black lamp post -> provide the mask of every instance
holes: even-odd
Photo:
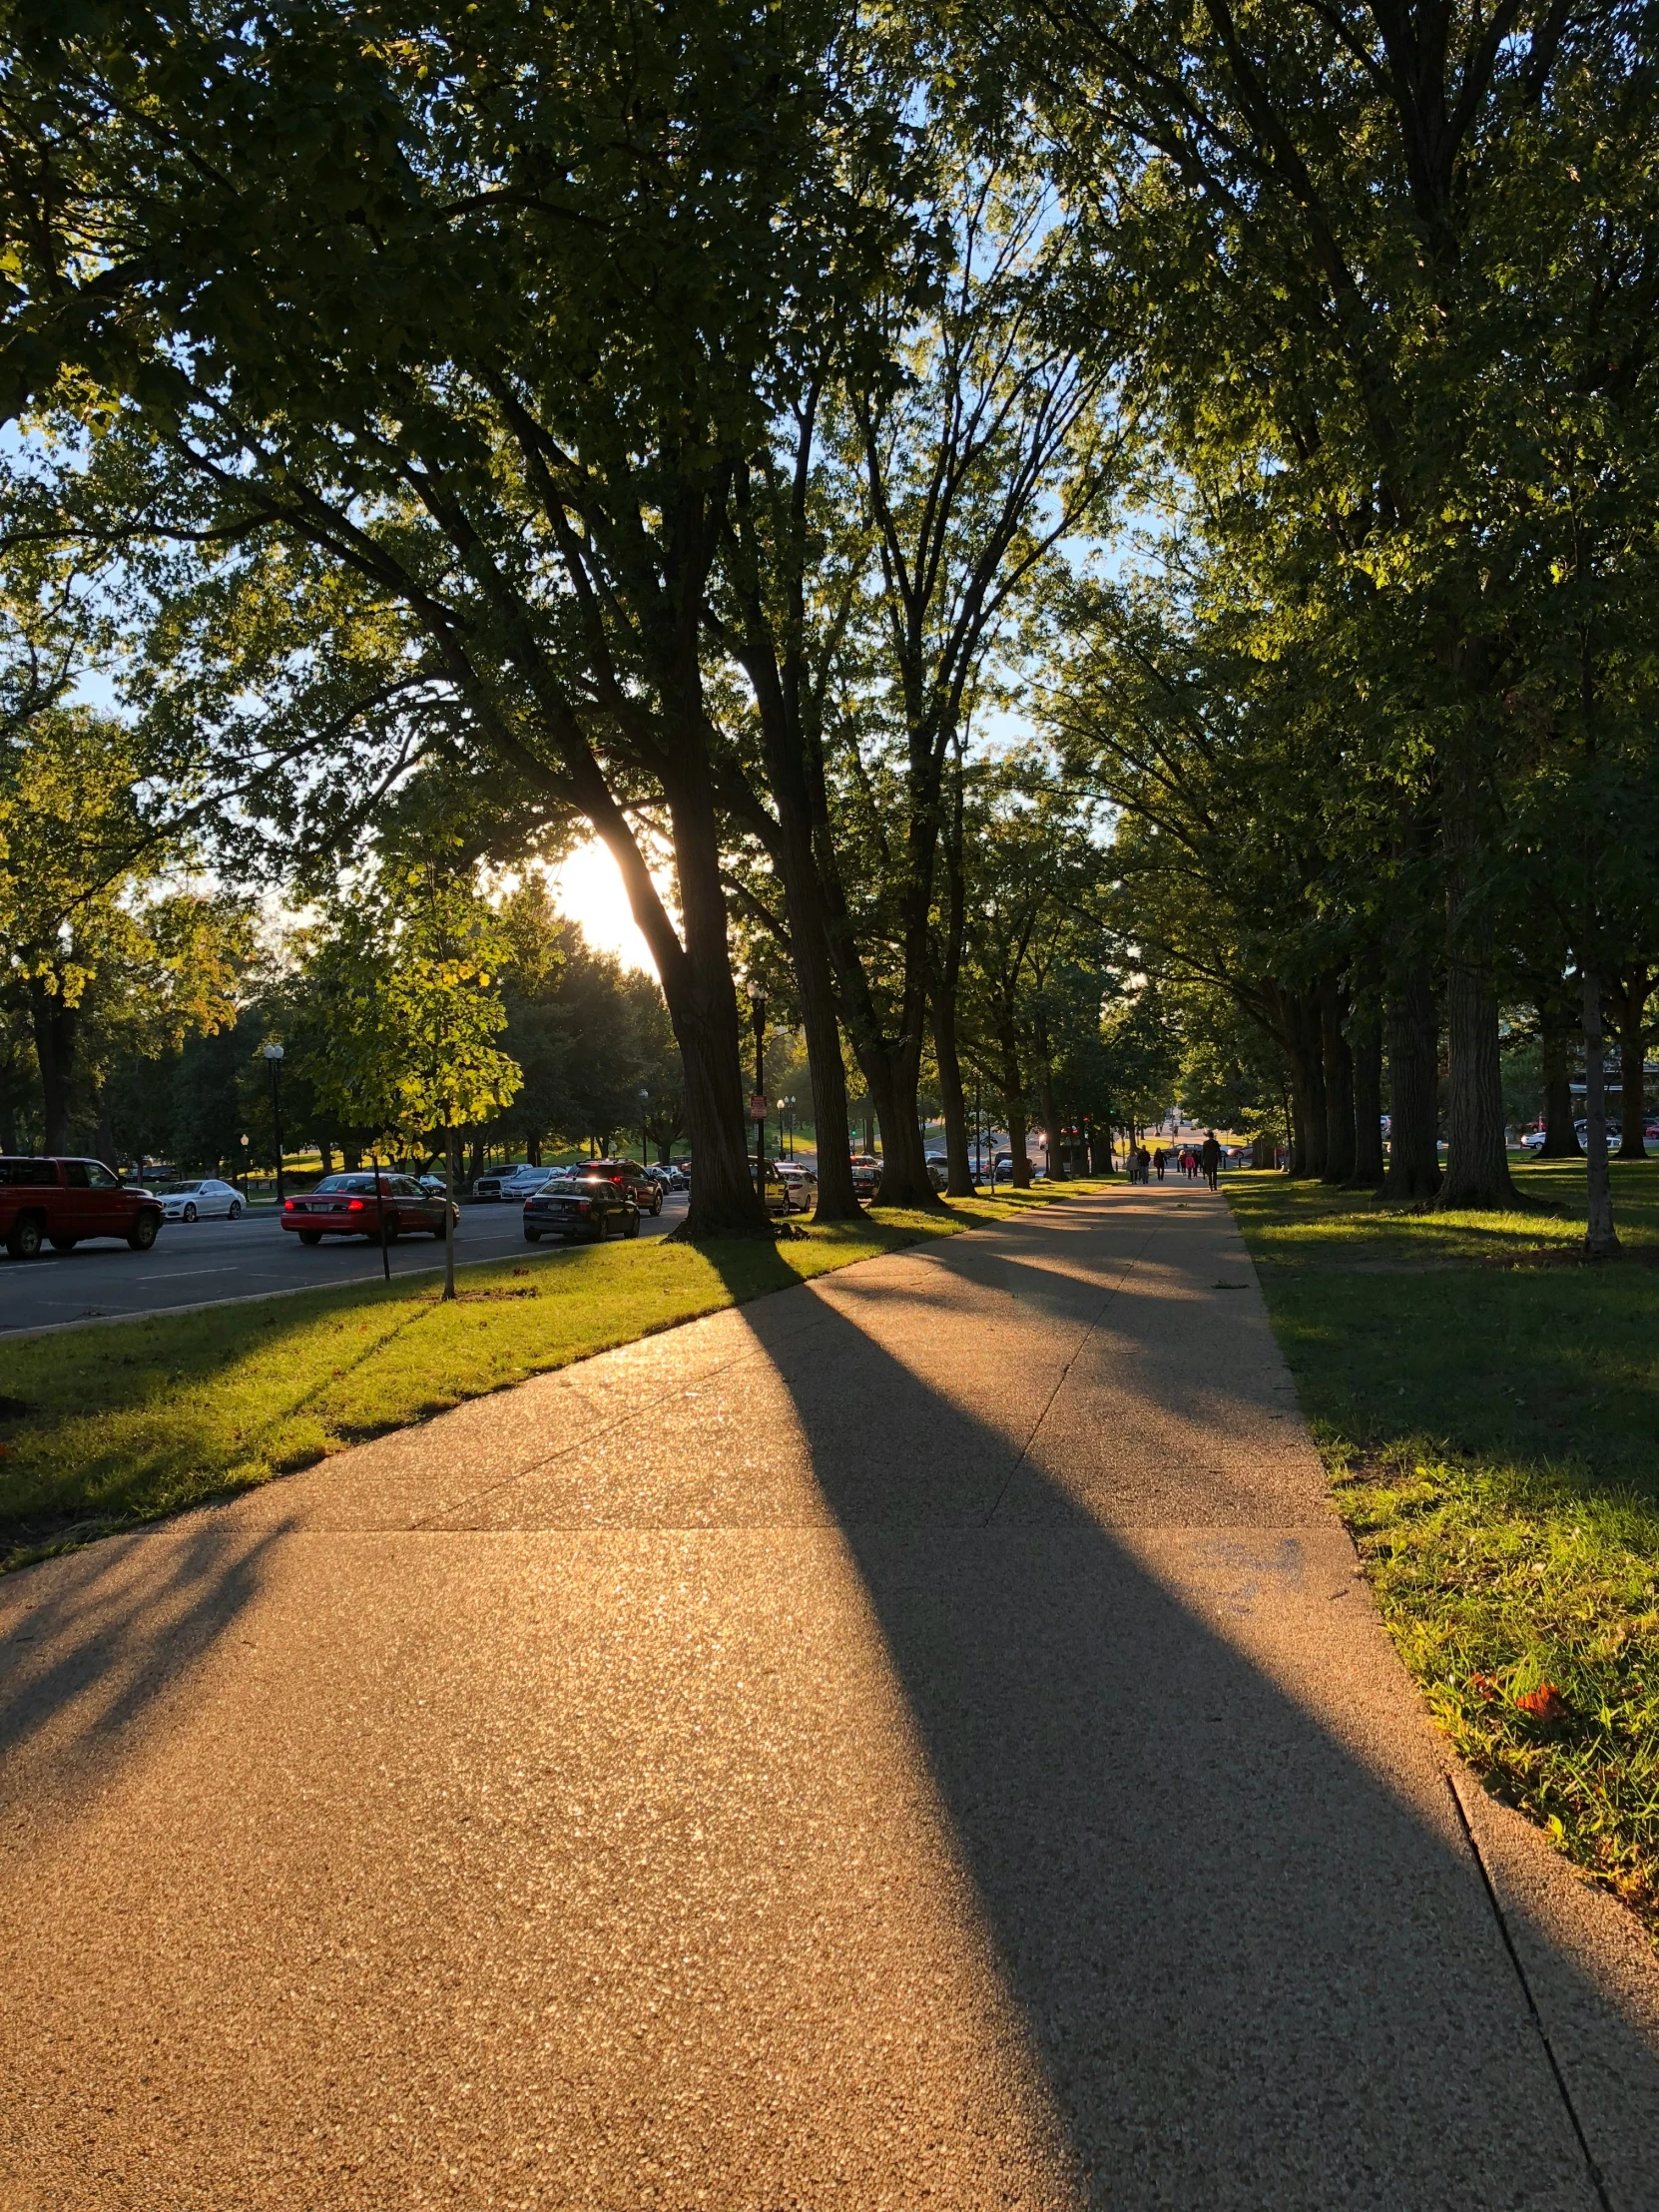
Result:
[[[764,1202],[765,1192],[764,1156],[765,1126],[764,1046],[766,1033],[767,1003],[764,993],[758,982],[752,980],[748,986],[752,1009],[755,1048],[756,1160],[756,1189]]]
[[[279,1074],[284,1051],[281,1043],[268,1043],[262,1048],[271,1078],[276,1142],[276,1200],[279,1211],[284,1203],[283,1146],[279,1098]]]
[[[647,1127],[649,1100],[650,1094],[647,1087],[642,1086],[639,1091],[641,1114],[642,1144],[642,1165],[649,1164],[649,1137]]]

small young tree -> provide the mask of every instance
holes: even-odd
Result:
[[[487,1120],[509,1104],[521,1084],[520,1068],[494,1042],[507,1022],[497,982],[510,948],[498,917],[470,880],[447,856],[383,864],[370,887],[343,900],[313,960],[314,982],[326,1010],[327,1053],[310,1072],[321,1102],[345,1124],[385,1135],[441,1132],[445,1166],[445,1300],[454,1294],[453,1205],[456,1125]]]

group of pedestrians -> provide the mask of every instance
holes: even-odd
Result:
[[[1212,1190],[1218,1189],[1221,1149],[1214,1132],[1210,1130],[1201,1146],[1187,1145],[1167,1152],[1161,1145],[1155,1152],[1140,1143],[1131,1148],[1128,1165],[1129,1180],[1133,1183],[1149,1183],[1154,1175],[1161,1184],[1166,1179],[1166,1170],[1172,1166],[1191,1182],[1203,1178]]]

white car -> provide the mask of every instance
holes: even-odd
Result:
[[[240,1218],[245,1209],[243,1197],[234,1185],[215,1179],[170,1185],[159,1194],[165,1220],[191,1222],[202,1219],[223,1217],[234,1221]]]
[[[778,1175],[785,1185],[791,1211],[806,1213],[816,1204],[817,1178],[815,1172],[788,1161],[774,1163]]]

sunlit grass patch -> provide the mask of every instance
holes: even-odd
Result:
[[[1580,1867],[1615,1889],[1659,1931],[1659,1270],[1641,1263],[1659,1240],[1659,1164],[1614,1167],[1615,1208],[1630,1258],[1604,1267],[1548,1264],[1583,1237],[1583,1165],[1525,1166],[1516,1181],[1559,1211],[1490,1215],[1389,1214],[1364,1197],[1255,1177],[1231,1183],[1228,1194],[1257,1264],[1276,1330],[1390,1631],[1440,1724],[1495,1793],[1530,1813]]]

